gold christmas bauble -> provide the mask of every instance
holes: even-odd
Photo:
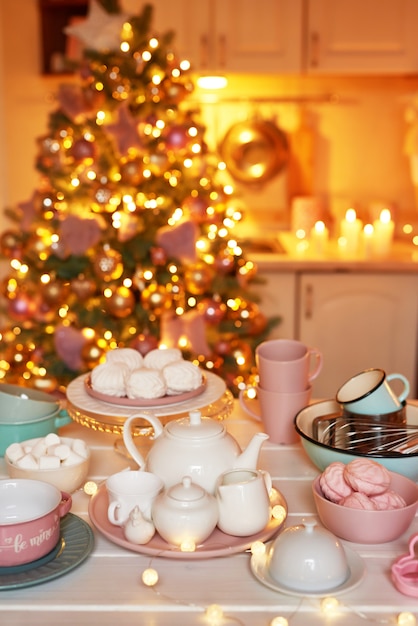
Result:
[[[91,369],[95,367],[99,364],[101,359],[104,354],[104,350],[98,344],[95,340],[87,342],[82,349],[81,355],[86,368]]]
[[[171,306],[172,302],[172,297],[165,286],[153,283],[143,290],[141,294],[141,302],[144,308],[152,312],[158,316],[162,314],[164,310],[168,310]]]
[[[143,171],[144,167],[143,165],[143,161],[141,157],[137,157],[133,159],[123,162],[120,167],[121,183],[126,185],[137,186],[142,182],[144,178]]]
[[[63,303],[67,300],[70,290],[70,286],[68,282],[61,282],[60,280],[52,279],[47,283],[42,285],[40,290],[42,298],[47,304],[52,305],[58,305]]]
[[[19,237],[18,233],[11,231],[6,231],[1,235],[0,242],[0,250],[2,255],[9,258],[19,257],[22,250],[22,243]]]
[[[112,289],[110,297],[106,297],[107,308],[110,314],[120,319],[129,316],[133,312],[135,305],[135,298],[130,289],[124,286],[119,286]]]
[[[124,269],[122,259],[122,255],[114,249],[108,248],[110,249],[105,249],[98,253],[94,261],[94,270],[99,279],[106,281],[117,280],[122,274]]]
[[[210,289],[213,277],[212,269],[206,264],[202,262],[190,265],[186,270],[184,277],[186,290],[195,295],[200,295]]]

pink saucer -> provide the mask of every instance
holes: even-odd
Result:
[[[417,534],[412,535],[409,542],[409,554],[399,557],[392,566],[392,579],[396,588],[402,593],[409,596],[418,597],[418,559],[415,552],[415,545],[418,540],[418,532]]]

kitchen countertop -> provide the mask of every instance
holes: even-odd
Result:
[[[265,240],[266,247],[277,248],[277,251],[260,251],[264,246],[259,238],[253,248],[249,247],[245,254],[247,259],[253,261],[261,271],[292,272],[312,271],[319,272],[341,271],[350,272],[361,272],[396,273],[400,272],[413,273],[418,271],[418,247],[406,241],[394,240],[390,255],[383,257],[366,257],[359,254],[355,256],[343,256],[339,249],[336,241],[330,239],[323,255],[316,254],[311,248],[299,252],[296,245],[297,239],[289,232],[280,232],[275,240]]]

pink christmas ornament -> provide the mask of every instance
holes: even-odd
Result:
[[[87,341],[81,331],[72,327],[61,326],[56,328],[54,336],[54,343],[56,352],[59,357],[67,366],[70,370],[75,371],[82,369],[83,365],[82,355],[82,351]]]
[[[170,313],[166,313],[161,316],[161,343],[170,348],[178,347],[180,338],[187,338],[187,349],[193,353],[208,356],[212,353],[206,339],[206,327],[204,317],[199,311],[189,311],[180,316],[177,316]]]
[[[97,245],[100,239],[101,233],[99,224],[95,218],[83,219],[77,216],[70,215],[61,222],[60,231],[60,239],[64,246],[74,255],[84,255],[88,249]]]
[[[184,221],[175,226],[165,226],[159,229],[156,236],[157,245],[164,249],[167,256],[176,258],[183,262],[191,262],[196,260],[196,247],[197,232],[195,224],[191,221]]]
[[[123,104],[119,106],[118,113],[118,121],[112,124],[107,125],[106,129],[115,139],[118,151],[122,155],[126,155],[130,148],[142,149],[142,144],[138,132],[138,122],[132,115],[127,104]]]

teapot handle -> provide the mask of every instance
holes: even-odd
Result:
[[[124,444],[129,454],[138,465],[141,470],[145,469],[145,460],[138,450],[134,442],[134,438],[132,432],[132,424],[135,420],[140,419],[145,420],[151,424],[154,430],[153,435],[149,438],[156,439],[163,431],[163,427],[158,418],[150,414],[142,413],[137,413],[132,415],[125,421],[123,429],[123,438]]]

